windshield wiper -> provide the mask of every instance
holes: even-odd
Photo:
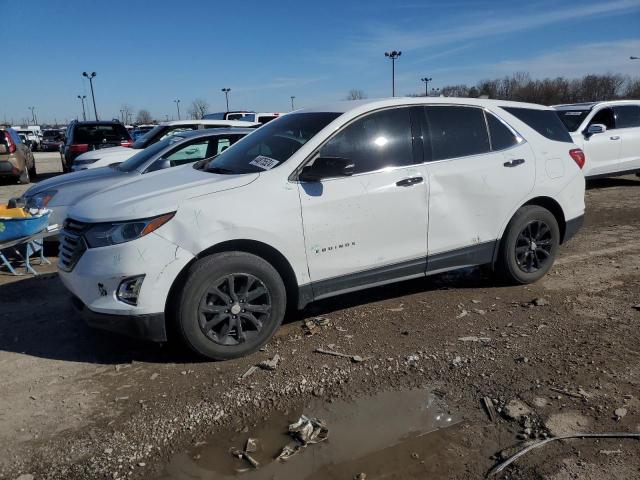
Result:
[[[239,173],[233,170],[221,167],[211,167],[206,169],[206,171],[210,173],[227,174],[236,174]]]

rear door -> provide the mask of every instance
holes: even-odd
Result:
[[[533,188],[535,177],[535,159],[531,149],[516,133],[494,114],[473,106],[436,105],[425,107],[424,139],[430,195],[429,203],[428,264],[429,272],[454,267],[491,262],[496,240],[505,221],[514,209]]]
[[[332,292],[341,291],[399,278],[424,275],[427,243],[427,187],[420,149],[415,147],[416,139],[412,127],[410,106],[373,112],[355,120],[330,138],[319,151],[319,156],[346,158],[355,164],[353,176],[325,179],[319,182],[300,182],[299,188],[309,272],[316,298],[320,298]],[[421,155],[416,159],[415,152]]]
[[[617,171],[640,170],[640,105],[622,105],[614,107],[614,111],[616,124],[615,135],[620,136],[620,149],[619,160],[616,169]]]

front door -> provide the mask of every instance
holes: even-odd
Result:
[[[616,166],[619,161],[622,143],[620,134],[616,130],[614,113],[612,108],[603,108],[596,112],[589,122],[587,126],[595,124],[603,124],[608,129],[604,132],[591,135],[585,138],[583,134],[579,134],[584,138],[582,144],[578,143],[584,151],[586,159],[584,170],[584,175],[588,177],[596,175],[610,173],[616,170]]]
[[[319,298],[332,292],[347,290],[400,278],[424,275],[426,258],[428,194],[425,173],[421,158],[414,160],[415,142],[420,141],[412,136],[411,107],[403,107],[378,111],[357,119],[336,134],[321,147],[318,157],[338,157],[350,160],[355,166],[353,176],[326,179],[319,182],[300,182],[299,189],[310,279],[314,284],[314,296]]]

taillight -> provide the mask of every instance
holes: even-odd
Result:
[[[72,152],[76,152],[77,153],[82,152],[86,152],[90,149],[88,144],[71,144],[68,149]]]
[[[13,140],[8,132],[6,133],[5,134],[5,138],[7,142],[8,148],[9,153],[14,153],[16,150],[16,146]]]
[[[581,149],[577,148],[578,149],[573,149],[569,151],[569,153],[572,158],[581,170],[584,166],[586,158],[584,153]]]
[[[121,146],[126,147],[131,147],[133,145],[133,141],[131,140],[122,140],[121,142]]]

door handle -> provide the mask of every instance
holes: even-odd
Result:
[[[509,161],[508,161],[503,164],[504,167],[514,167],[522,164],[525,163],[525,159],[513,159]]]
[[[421,183],[424,181],[423,177],[419,176],[418,177],[414,177],[406,178],[397,182],[396,181],[396,185],[402,187],[406,187]]]
[[[620,138],[620,136],[611,136],[610,139],[613,140],[619,140]]]

